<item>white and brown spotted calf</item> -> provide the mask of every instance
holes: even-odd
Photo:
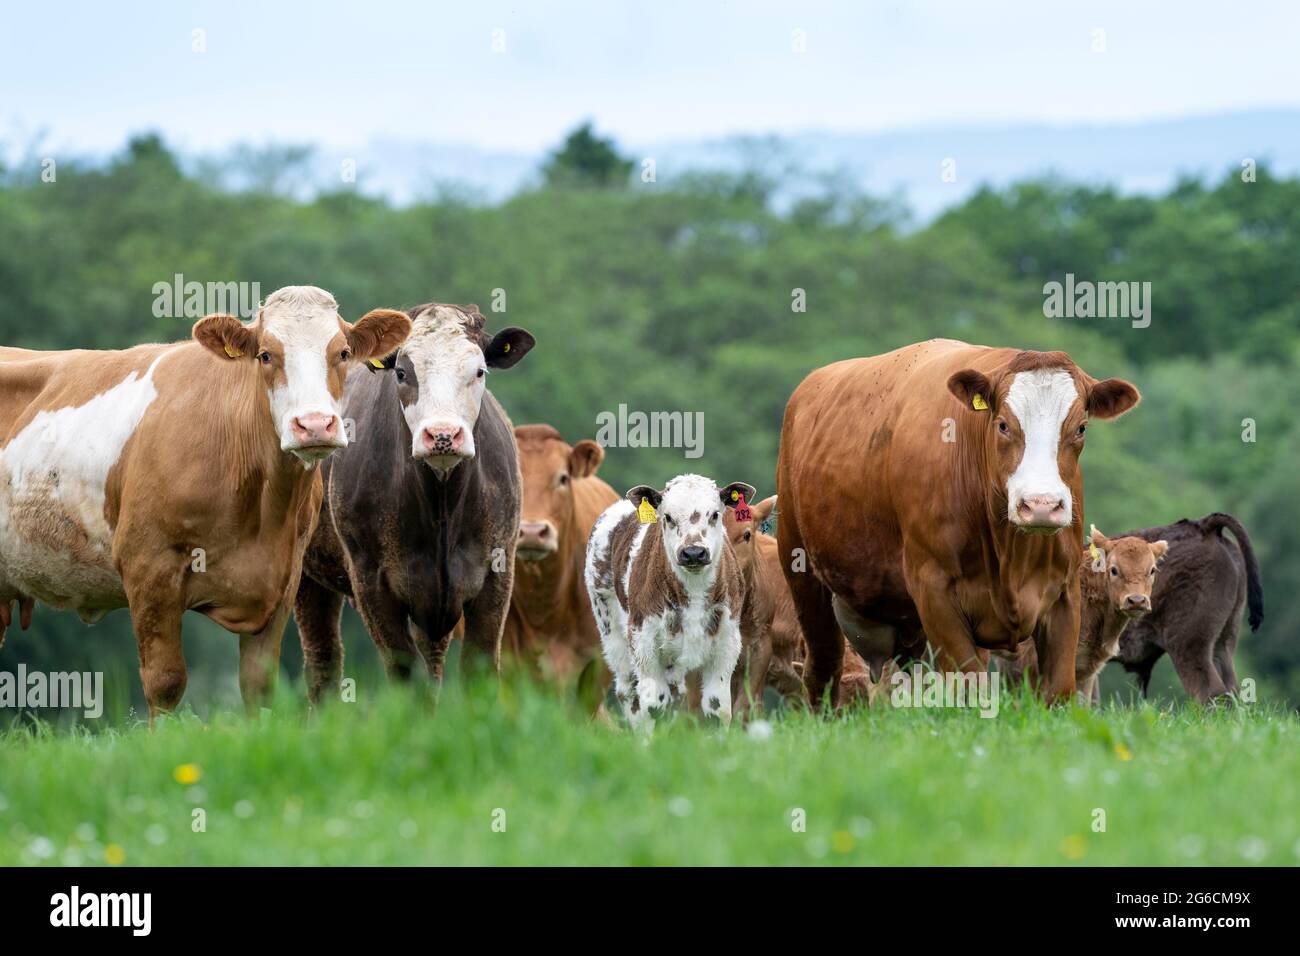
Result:
[[[755,489],[739,481],[719,489],[712,480],[696,475],[682,475],[671,480],[662,491],[640,485],[603,512],[593,529],[587,548],[585,579],[600,636],[604,658],[613,675],[615,691],[632,725],[652,730],[655,717],[684,692],[687,674],[699,673],[702,712],[729,724],[732,712],[731,677],[741,650],[740,619],[744,592],[740,569],[724,528],[723,513],[741,495],[751,500]]]

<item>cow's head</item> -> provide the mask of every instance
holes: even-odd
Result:
[[[1163,540],[1152,542],[1134,536],[1109,540],[1093,525],[1090,531],[1088,560],[1090,573],[1106,574],[1107,596],[1113,609],[1130,618],[1140,617],[1152,610],[1151,597],[1158,563],[1168,551],[1168,543]]]
[[[574,520],[573,482],[594,475],[604,459],[604,449],[592,439],[584,439],[571,446],[550,425],[526,425],[515,428],[522,479],[522,503],[516,555],[524,561],[539,561],[556,552],[562,535],[573,532]]]
[[[1071,489],[1076,477],[1089,419],[1112,419],[1131,409],[1141,399],[1136,387],[1120,378],[1099,381],[1082,372],[1065,353],[1023,351],[992,378],[972,368],[956,372],[948,379],[948,389],[964,404],[967,414],[981,417],[986,464],[992,473],[980,477],[1006,496],[1007,519],[1020,530],[1052,534],[1072,524],[1074,504]]]
[[[399,353],[370,366],[394,377],[403,413],[412,437],[412,455],[443,476],[463,460],[472,459],[476,452],[473,432],[479,415],[489,369],[510,369],[536,344],[531,333],[511,326],[489,337],[484,331],[485,319],[476,307],[430,303],[409,310],[413,330]]]
[[[749,520],[737,521],[734,509],[728,509],[724,514],[724,521],[728,537],[736,557],[738,565],[749,575],[756,559],[755,537],[760,533],[763,524],[771,514],[776,504],[777,496],[770,496],[749,508],[750,516]]]
[[[701,573],[715,565],[729,543],[722,519],[724,508],[733,506],[738,499],[733,494],[744,496],[747,501],[755,494],[753,487],[741,482],[734,482],[721,489],[710,479],[698,475],[689,474],[674,477],[661,492],[644,485],[630,489],[625,497],[637,507],[648,500],[657,513],[665,555],[671,566],[688,573]]]
[[[203,317],[193,326],[192,337],[224,361],[255,363],[267,391],[270,411],[282,449],[311,464],[349,442],[339,418],[346,374],[355,362],[381,357],[395,351],[412,328],[408,316],[398,311],[383,309],[370,312],[353,325],[343,320],[330,293],[308,285],[279,289],[265,300],[254,323],[245,324],[231,315],[220,314]]]

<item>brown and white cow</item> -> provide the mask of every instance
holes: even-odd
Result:
[[[315,287],[287,287],[269,296],[250,325],[228,315],[208,315],[193,326],[193,341],[138,346],[122,351],[42,352],[0,348],[0,605],[17,599],[26,614],[33,598],[54,607],[75,610],[89,624],[115,608],[129,607],[139,647],[143,688],[152,714],[178,706],[187,680],[181,641],[181,615],[195,609],[240,636],[240,682],[246,705],[257,706],[269,692],[307,541],[320,506],[321,480],[315,463],[349,442],[339,414],[345,375],[358,361],[388,354],[404,341],[411,324],[401,312],[374,310],[352,325],[343,320],[331,295]]]
[[[729,724],[732,714],[731,679],[741,650],[740,617],[743,595],[743,580],[722,521],[722,512],[738,500],[731,495],[753,498],[754,488],[738,481],[720,490],[712,480],[696,475],[683,475],[670,480],[662,491],[641,484],[601,514],[592,532],[586,555],[585,580],[601,639],[604,659],[613,675],[616,695],[633,725],[652,731],[655,717],[684,693],[687,675],[699,673],[702,713]]]
[[[588,538],[598,516],[620,496],[596,474],[605,456],[604,448],[589,438],[570,446],[551,425],[537,424],[515,427],[522,481],[522,504],[515,563],[515,578],[502,641],[503,656],[510,655],[550,678],[565,681],[599,652],[599,637],[583,580],[583,566]]]
[[[786,407],[778,465],[778,492],[783,507],[777,534],[782,553],[802,553],[807,570],[784,566],[809,649],[805,678],[815,700],[838,681],[842,655],[836,623],[869,663],[928,638],[944,670],[981,671],[987,649],[1012,649],[1031,637],[1037,642],[1045,695],[1052,700],[1068,700],[1073,693],[1080,601],[1077,577],[1083,501],[1079,459],[1090,419],[1114,419],[1138,403],[1138,389],[1120,379],[1096,380],[1078,368],[1066,353],[980,347],[950,340],[931,340],[875,357],[842,361],[816,370],[799,385]]]

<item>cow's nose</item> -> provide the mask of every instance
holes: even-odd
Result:
[[[1022,524],[1037,527],[1063,527],[1067,522],[1067,517],[1064,498],[1049,495],[1022,496],[1017,508],[1017,516]]]
[[[1126,596],[1124,604],[1125,610],[1130,610],[1149,611],[1151,608],[1151,602],[1148,596],[1140,594],[1131,594]]]
[[[548,521],[521,521],[518,536],[518,549],[522,552],[535,552],[538,558],[544,553],[556,550],[557,546],[557,537],[554,526]]]
[[[708,550],[700,545],[683,547],[679,553],[679,564],[685,567],[700,567],[708,564],[710,559]]]
[[[336,443],[338,431],[338,417],[313,413],[294,417],[291,422],[294,438],[302,447]]]
[[[423,430],[422,439],[424,450],[428,453],[436,455],[450,455],[457,454],[462,450],[464,443],[464,431],[463,427],[452,425],[430,425]]]

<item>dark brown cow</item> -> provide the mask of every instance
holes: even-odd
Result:
[[[1138,390],[1123,380],[1097,381],[1077,367],[1066,353],[978,347],[950,340],[932,340],[875,357],[843,361],[814,371],[794,392],[785,412],[778,467],[780,552],[804,556],[807,566],[782,562],[810,651],[805,677],[814,700],[838,683],[843,654],[836,623],[872,666],[928,637],[944,670],[983,670],[982,649],[1011,648],[1032,637],[1037,643],[1045,693],[1050,700],[1068,700],[1074,691],[1074,655],[1081,613],[1077,578],[1083,500],[1079,459],[1089,418],[1113,419],[1138,403]]]
[[[620,496],[595,473],[604,459],[604,448],[588,438],[570,446],[550,424],[517,426],[515,430],[522,480],[522,505],[516,554],[514,586],[502,640],[502,651],[547,676],[565,681],[599,653],[599,637],[583,578],[583,566],[588,538],[598,516]]]
[[[317,461],[349,443],[339,415],[344,378],[357,361],[389,353],[405,340],[411,324],[403,313],[379,309],[350,326],[327,291],[291,286],[269,296],[251,325],[228,315],[209,315],[195,324],[192,341],[109,352],[0,350],[0,607],[0,637],[15,598],[28,619],[32,599],[76,611],[90,624],[114,608],[129,607],[139,649],[143,687],[152,714],[178,706],[188,682],[180,637],[182,612],[196,609],[240,637],[240,684],[246,704],[255,708],[268,698],[306,547],[323,493]]]

